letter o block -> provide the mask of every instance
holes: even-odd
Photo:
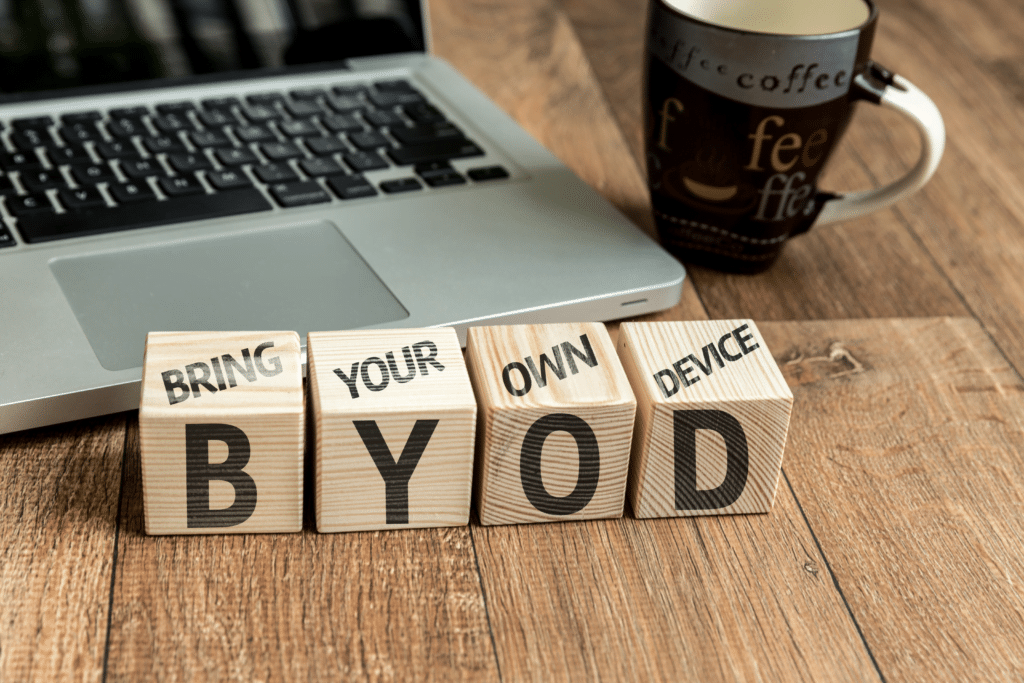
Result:
[[[466,525],[469,517],[477,407],[456,332],[451,328],[311,332],[307,337],[308,373],[315,428],[315,502],[318,531],[329,532]]]
[[[299,337],[295,332],[152,332],[147,336],[139,417],[145,524],[148,534],[193,534],[297,532],[302,528],[305,410],[303,394]]]
[[[574,323],[564,324],[479,327],[468,330],[467,363],[480,407],[475,494],[481,523],[486,525],[575,520],[618,517],[622,515],[636,402],[603,323]]]
[[[639,403],[630,472],[629,497],[636,516],[642,518],[769,512],[772,506],[782,462],[793,401],[793,396],[754,323],[749,320],[721,320],[715,321],[624,323],[620,329],[617,350]]]

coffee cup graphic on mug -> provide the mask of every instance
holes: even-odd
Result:
[[[875,63],[868,58],[879,13],[870,0],[733,0],[654,0],[648,32],[645,127],[648,178],[657,227],[663,245],[685,261],[732,271],[759,272],[778,259],[785,241],[815,225],[856,218],[899,201],[924,185],[937,167],[946,140],[942,118],[933,102],[912,84]],[[900,111],[915,123],[922,139],[918,163],[903,178],[874,190],[842,194],[819,191],[816,180],[849,122],[856,101],[866,101]]]

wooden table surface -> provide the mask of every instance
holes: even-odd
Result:
[[[766,515],[640,521],[631,518],[583,523],[371,533],[152,538],[143,535],[137,416],[132,413],[0,437],[0,680],[181,681],[373,680],[900,681],[1020,680],[1024,675],[1024,186],[1024,6],[1014,0],[878,0],[882,13],[874,56],[930,93],[945,116],[949,138],[943,162],[929,186],[909,200],[863,220],[816,229],[790,243],[778,265],[758,276],[737,276],[691,267],[683,300],[654,319],[755,318],[795,394],[792,423],[774,510]],[[435,0],[432,11],[435,48],[579,174],[639,224],[650,230],[649,202],[642,174],[640,107],[644,0]],[[916,157],[919,142],[910,122],[864,104],[822,184],[829,189],[865,188],[898,176]]]

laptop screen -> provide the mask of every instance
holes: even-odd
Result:
[[[279,68],[294,65],[326,63],[356,57],[426,50],[420,0],[64,0],[0,0],[0,99],[19,99],[18,94],[116,83]]]

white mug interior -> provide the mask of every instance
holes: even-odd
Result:
[[[720,27],[759,33],[789,35],[825,35],[857,28],[870,18],[870,6],[863,0],[661,0],[668,6],[683,14]]]

